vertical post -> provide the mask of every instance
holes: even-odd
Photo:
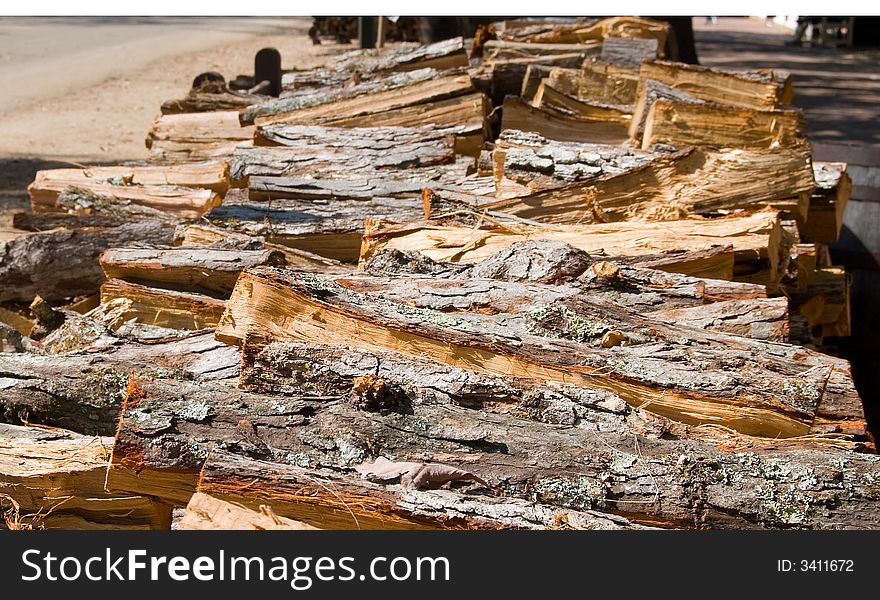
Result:
[[[267,94],[274,97],[278,97],[281,92],[281,81],[282,77],[281,66],[281,56],[278,50],[274,48],[263,48],[255,55],[255,84],[259,84],[263,81],[268,81],[269,83]]]
[[[376,48],[383,48],[385,39],[385,20],[383,16],[377,16],[377,37]]]
[[[358,34],[360,47],[363,49],[371,48],[375,48],[376,42],[376,17],[358,17]]]

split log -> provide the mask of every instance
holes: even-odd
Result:
[[[242,113],[242,123],[254,123],[259,126],[274,123],[303,124],[324,124],[347,118],[362,117],[383,112],[452,98],[473,93],[474,89],[469,77],[461,74],[442,75],[434,70],[421,70],[390,77],[382,88],[371,83],[362,90],[355,90],[335,96],[279,98],[254,107]]]
[[[54,212],[38,212],[16,213],[13,218],[14,227],[28,231],[46,231],[61,227],[72,229],[103,227],[113,227],[141,220],[161,221],[176,225],[182,217],[177,210],[194,215],[195,211],[190,212],[185,204],[169,210],[152,207],[127,198],[97,194],[87,189],[71,186],[63,190],[58,196],[54,206]],[[149,199],[155,203],[156,196]],[[164,203],[168,199],[160,199]]]
[[[785,104],[792,104],[793,98],[791,75],[786,72],[770,70],[733,71],[665,61],[644,62],[639,70],[642,81],[653,80],[675,88],[704,101],[759,110],[771,110]]]
[[[65,208],[57,201],[64,197],[65,193],[71,193],[80,196],[86,195],[99,212],[114,210],[114,204],[124,206],[132,204],[158,210],[182,219],[195,220],[201,217],[213,207],[219,205],[221,201],[220,196],[211,190],[186,188],[174,186],[119,186],[111,184],[87,184],[86,187],[68,187],[58,190],[55,200],[47,201],[47,195],[32,196],[32,211],[37,212],[62,212]]]
[[[505,40],[536,43],[582,43],[595,40],[604,40],[608,38],[641,38],[656,39],[659,51],[664,49],[670,26],[664,22],[636,17],[610,17],[602,19],[590,19],[569,23],[561,23],[554,21],[533,24],[527,21],[518,26],[510,27],[511,21],[506,21],[496,27],[499,40]]]
[[[502,135],[507,131],[512,130],[535,133],[549,140],[613,145],[623,144],[628,138],[627,129],[618,123],[607,123],[581,120],[558,113],[536,108],[514,97],[504,99],[502,110]]]
[[[342,87],[346,82],[364,80],[376,80],[394,73],[402,73],[419,70],[430,69],[441,71],[467,67],[469,62],[462,38],[458,37],[427,45],[411,44],[389,46],[379,49],[364,49],[347,52],[335,57],[327,66],[307,71],[285,73],[282,77],[282,83],[287,93],[305,88],[317,88]]]
[[[555,187],[544,179],[545,190],[480,205],[480,209],[513,214],[525,218],[554,223],[583,223],[640,219],[667,220],[690,214],[707,214],[736,209],[757,209],[778,205],[805,214],[814,185],[809,148],[805,145],[791,148],[755,150],[731,149],[690,149],[669,153],[655,153],[652,159],[621,172],[597,176],[588,173],[577,181],[565,184],[559,179]],[[537,140],[532,151],[544,159],[533,166],[523,165],[523,169],[555,172],[554,143]],[[522,132],[506,133],[521,138],[525,136]],[[792,206],[791,197],[798,198],[796,206]]]
[[[455,129],[445,130],[432,127],[407,128],[403,127],[342,128],[288,125],[272,125],[258,128],[256,142],[283,146],[243,148],[235,150],[230,170],[233,181],[242,181],[253,175],[264,176],[321,176],[386,169],[403,169],[450,163],[455,161]]]
[[[553,285],[533,283],[506,282],[478,277],[490,267],[485,261],[470,269],[471,279],[457,279],[430,277],[348,277],[336,279],[340,284],[356,293],[380,293],[383,298],[401,305],[447,313],[474,312],[528,316],[529,310],[538,304],[549,304],[586,295],[617,305],[669,324],[684,323],[688,326],[777,342],[788,342],[788,302],[785,298],[732,300],[700,305],[695,299],[659,292],[644,294],[628,288],[618,268],[613,282],[605,285]],[[595,262],[585,277],[593,281],[602,279],[604,264]]]
[[[650,79],[640,79],[637,94],[637,99],[633,111],[633,117],[630,123],[629,134],[634,146],[639,147],[644,136],[645,125],[653,104],[660,100],[666,100],[681,104],[703,104],[707,102],[697,98],[683,91],[661,82]]]
[[[339,273],[350,272],[350,268],[335,260],[324,257],[317,254],[268,242],[261,236],[252,236],[210,225],[192,224],[179,232],[180,237],[174,242],[184,246],[209,246],[217,248],[236,248],[246,250],[256,250],[263,249],[282,254],[289,268],[299,271],[308,272]]]
[[[513,498],[500,498],[484,495],[474,496],[450,490],[406,490],[400,486],[369,482],[356,475],[344,474],[328,469],[317,470],[251,459],[218,451],[209,457],[203,469],[198,489],[209,491],[211,498],[223,498],[240,506],[271,507],[272,514],[282,514],[328,529],[582,529],[600,530],[645,529],[625,518],[592,510],[576,511],[547,506]],[[201,492],[194,495],[190,506],[205,494]],[[258,514],[254,508],[248,514]]]
[[[641,147],[647,149],[656,144],[667,144],[675,147],[690,146],[734,147],[759,149],[802,144],[805,140],[803,111],[797,109],[775,110],[760,110],[704,104],[683,103],[659,99],[651,105],[645,123]]]
[[[632,119],[633,107],[624,105],[608,105],[591,101],[580,100],[559,92],[543,81],[538,88],[532,102],[533,106],[572,117],[584,121],[608,123],[616,123],[628,127]]]
[[[686,219],[660,223],[624,222],[562,227],[516,222],[485,223],[477,226],[439,221],[397,225],[384,223],[380,220],[368,221],[361,251],[361,262],[369,259],[371,255],[385,248],[421,252],[435,261],[469,263],[477,262],[516,242],[527,240],[552,240],[563,241],[596,257],[641,257],[661,270],[711,278],[707,273],[723,275],[714,279],[732,278],[738,261],[741,277],[764,272],[768,283],[778,283],[785,273],[789,252],[789,240],[782,234],[778,213],[764,212],[742,217],[731,217],[716,219]],[[714,248],[720,251],[696,256],[688,254]],[[663,253],[667,261],[657,261]]]
[[[639,85],[639,71],[635,69],[606,64],[594,60],[584,62],[580,69],[552,69],[549,74],[548,81],[549,86],[563,93],[577,98],[610,104],[627,105],[635,105],[638,99]]]
[[[210,91],[192,90],[183,98],[163,102],[160,109],[163,115],[187,113],[199,113],[241,110],[265,100],[265,96],[240,92],[233,92],[226,89],[220,91]]]
[[[638,69],[643,62],[656,59],[660,50],[657,38],[627,38],[607,37],[603,39],[600,61],[605,64]]]
[[[261,265],[286,266],[286,261],[282,253],[269,250],[233,250],[179,247],[175,248],[113,248],[106,251],[100,256],[100,263],[107,279],[118,279],[152,286],[224,297],[231,293],[238,275],[244,268]]]
[[[178,530],[255,530],[259,531],[270,530],[315,530],[316,528],[301,522],[277,515],[268,505],[261,505],[256,511],[245,508],[238,502],[234,504],[204,493],[195,493],[189,502],[184,515],[179,524]]]
[[[690,327],[701,328],[775,342],[789,342],[788,301],[784,298],[765,298],[758,300],[733,300],[692,307],[659,310],[645,313],[647,317],[671,324],[678,323],[685,323]]]
[[[204,381],[226,379],[238,376],[241,358],[236,350],[213,339],[213,334],[192,335],[175,340],[144,343],[113,338],[100,350],[80,327],[79,337],[74,326],[53,347],[62,354],[35,354],[43,348],[36,344],[32,352],[0,353],[0,421],[17,425],[36,424],[52,427],[59,427],[87,435],[114,436],[129,376],[137,372],[161,370],[167,376],[176,375],[183,379]]]
[[[816,269],[804,292],[795,294],[792,299],[792,309],[805,317],[811,329],[814,340],[820,345],[824,337],[845,337],[851,335],[850,284],[845,268],[833,266]]]
[[[108,248],[123,246],[133,242],[162,245],[169,245],[173,239],[174,225],[157,221],[140,221],[112,227],[73,229],[60,228],[38,233],[25,233],[9,241],[0,242],[0,301],[16,301],[29,302],[38,295],[49,301],[61,300],[65,298],[96,293],[104,278],[98,260],[99,255]]]
[[[0,504],[7,526],[17,529],[112,529],[169,529],[171,524],[171,507],[144,496],[105,492],[104,481],[112,438],[89,437],[58,429],[42,429],[0,425]]]
[[[230,157],[236,147],[252,145],[254,128],[240,126],[237,111],[222,111],[207,113],[193,113],[162,115],[153,122],[146,139],[146,144],[153,162],[175,163],[204,161]]]
[[[552,71],[561,68],[540,64],[531,64],[526,67],[519,96],[520,100],[527,104],[531,104],[539,86],[543,80],[549,78]],[[569,70],[563,68],[561,70]]]
[[[856,395],[847,369],[839,371],[805,349],[658,323],[611,305],[583,299],[536,306],[530,318],[520,321],[473,313],[446,314],[394,305],[375,294],[355,294],[334,281],[261,267],[243,272],[215,333],[220,340],[238,344],[251,336],[318,343],[349,343],[372,351],[394,351],[433,359],[446,364],[496,374],[528,377],[536,375],[547,381],[574,382],[615,393],[628,402],[685,423],[716,423],[748,434],[788,437],[807,434],[830,377],[850,387],[842,393]],[[753,357],[735,374],[708,371],[706,365],[739,362],[736,356],[745,349]],[[686,340],[696,346],[667,347],[668,342]],[[619,346],[605,341],[611,331],[616,343],[635,344]],[[651,330],[651,337],[635,333]]]
[[[150,494],[180,504],[188,503],[203,468],[199,489],[222,499],[270,505],[277,513],[324,528],[364,528],[477,526],[481,516],[498,525],[496,506],[532,504],[537,512],[508,511],[513,526],[548,525],[549,515],[560,509],[589,512],[596,517],[623,515],[634,521],[673,527],[722,528],[828,528],[877,526],[872,475],[880,459],[804,441],[758,440],[717,432],[716,443],[726,438],[728,451],[698,440],[667,438],[611,395],[563,388],[537,390],[532,400],[512,412],[508,393],[497,401],[463,404],[448,399],[425,403],[389,382],[372,381],[376,392],[410,401],[401,409],[357,408],[365,398],[362,384],[347,379],[346,397],[312,398],[260,395],[217,386],[175,385],[160,381],[139,381],[122,415],[108,478],[109,490],[149,490]],[[366,475],[374,481],[355,480],[357,472],[370,473],[376,458],[406,462],[402,469],[433,463],[439,479],[456,469],[487,483],[452,483],[454,489],[431,491],[431,485],[408,483],[391,475]],[[283,473],[271,486],[264,482],[269,473]],[[633,427],[642,422],[641,435],[627,428],[625,413]],[[212,462],[208,454],[222,446],[225,452]],[[599,429],[591,419],[603,416],[608,425]],[[300,352],[303,361],[324,364]],[[329,364],[333,368],[351,369],[341,362]]]
[[[268,242],[309,252],[335,260],[354,262],[358,260],[365,219],[380,214],[381,218],[419,220],[424,212],[416,198],[427,181],[402,181],[378,176],[370,179],[337,179],[251,178],[251,196],[262,200],[244,198],[231,192],[222,206],[215,208],[206,218],[216,226],[251,236],[263,236]]]
[[[101,303],[105,305],[113,304],[113,314],[115,318],[107,325],[117,327],[133,319],[139,323],[172,329],[198,330],[215,327],[225,308],[225,301],[209,296],[195,293],[153,288],[143,285],[115,279],[104,282],[101,287]]]
[[[78,169],[59,169],[38,171],[33,182],[27,188],[35,211],[41,206],[50,209],[56,206],[59,194],[69,187],[83,188],[99,195],[108,195],[126,198],[127,189],[133,186],[151,189],[156,186],[169,186],[210,190],[218,194],[224,194],[229,187],[228,166],[224,161],[211,163],[138,167],[121,166],[97,167],[86,167]]]
[[[817,243],[827,243],[837,241],[843,222],[843,215],[852,190],[852,181],[847,172],[847,163],[835,163],[814,161],[813,166],[816,188],[811,197],[808,212],[805,218],[798,219],[798,229],[803,241]]]

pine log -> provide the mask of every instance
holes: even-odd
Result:
[[[234,287],[237,277],[244,268],[261,265],[286,266],[286,261],[282,253],[269,250],[233,250],[178,247],[174,248],[113,248],[106,251],[100,256],[100,263],[107,279],[117,279],[159,287],[223,297],[227,297]]]
[[[535,133],[549,140],[615,145],[624,143],[628,138],[628,131],[618,123],[609,123],[585,121],[554,112],[536,108],[515,97],[509,97],[504,100],[502,111],[502,134],[507,130],[515,130]]]
[[[701,100],[734,106],[759,110],[773,110],[784,104],[790,104],[793,99],[791,77],[789,73],[767,69],[746,71],[732,71],[687,64],[662,61],[644,62],[639,70],[642,81],[651,80],[657,81],[687,93]]]
[[[192,497],[178,526],[178,530],[255,530],[259,531],[270,530],[314,530],[318,528],[278,515],[267,505],[260,505],[257,510],[251,510],[242,506],[240,502],[233,503],[219,499],[205,493],[196,493]],[[213,459],[210,464],[214,464]]]
[[[814,185],[809,150],[807,145],[773,150],[711,149],[688,149],[677,152],[654,154],[652,159],[619,173],[610,173],[599,176],[588,174],[584,180],[565,184],[561,178],[555,188],[546,183],[546,189],[529,194],[483,204],[482,209],[513,214],[525,218],[554,223],[582,223],[639,219],[666,220],[690,214],[711,214],[718,211],[744,208],[755,209],[778,205],[805,214]],[[538,147],[533,151],[545,160],[528,169],[542,168],[554,172],[553,145],[544,140],[545,148]],[[788,200],[793,197],[799,198],[796,207]]]
[[[98,260],[99,255],[108,248],[123,246],[133,242],[162,245],[169,245],[173,239],[174,225],[158,221],[140,221],[112,227],[101,227],[77,229],[60,228],[38,233],[24,233],[11,240],[0,243],[0,301],[16,301],[29,302],[38,295],[49,301],[61,300],[65,298],[96,293],[104,278]]]
[[[511,27],[512,23],[507,21],[497,27],[498,39],[503,40],[537,43],[583,43],[595,40],[604,40],[608,38],[641,38],[656,39],[659,51],[664,49],[670,26],[664,22],[636,17],[610,17],[602,19],[589,19],[571,23],[561,23],[554,21],[533,24],[527,21],[516,27]]]
[[[101,285],[101,303],[107,305],[114,301],[114,314],[116,318],[112,321],[111,328],[133,319],[140,323],[172,329],[198,330],[215,327],[225,308],[225,301],[207,295],[155,288],[116,279],[112,279]]]
[[[248,515],[260,514],[255,511],[266,506],[273,515],[282,514],[328,529],[582,529],[598,530],[645,529],[625,518],[592,510],[580,511],[561,509],[512,498],[500,498],[484,495],[474,496],[450,490],[406,490],[397,485],[385,485],[328,469],[317,470],[251,459],[229,453],[215,452],[206,460],[197,489],[209,491],[211,498],[224,498],[238,506],[255,507],[247,511]],[[189,507],[206,495],[201,491],[194,495]]]
[[[476,226],[438,221],[400,225],[386,224],[378,220],[368,221],[360,256],[361,261],[368,260],[371,255],[385,248],[421,252],[435,261],[469,263],[477,262],[516,242],[527,240],[552,240],[563,241],[596,257],[644,257],[661,270],[703,276],[707,273],[734,274],[730,269],[730,256],[745,274],[767,269],[766,279],[771,283],[778,283],[784,275],[789,253],[789,241],[782,233],[777,213],[765,212],[743,217],[730,217],[718,219],[686,219],[661,223],[625,222],[560,227],[512,222],[488,223]],[[709,249],[719,246],[723,251],[698,257],[687,253]],[[655,263],[660,253],[670,253],[666,264]]]
[[[151,161],[159,163],[168,163],[195,162],[227,158],[231,156],[236,147],[252,145],[254,128],[240,126],[237,111],[221,111],[219,112],[160,115],[153,123],[146,139],[146,146],[150,151]]]
[[[391,381],[370,380],[371,387],[342,375],[347,384],[343,396],[316,398],[262,395],[214,386],[136,380],[122,417],[107,482],[109,490],[139,490],[174,503],[186,504],[195,489],[247,505],[268,504],[281,515],[328,528],[460,527],[477,525],[479,517],[498,516],[491,506],[533,504],[538,514],[508,511],[516,526],[544,524],[557,509],[607,513],[654,525],[705,528],[835,528],[877,526],[873,477],[879,458],[806,441],[758,440],[705,429],[704,435],[716,434],[715,443],[664,436],[659,422],[632,410],[609,394],[563,386],[535,390],[533,398],[520,404],[509,392],[488,403],[486,391],[478,391],[472,403],[460,403],[419,383],[415,388],[435,399],[427,402],[392,383],[398,372],[391,370]],[[487,483],[454,483],[452,491],[433,491],[388,475],[354,479],[382,456],[395,461],[435,465],[441,484],[444,473],[456,468]],[[404,403],[402,408],[383,410],[375,406],[370,390]],[[351,371],[344,362],[329,363],[329,375]],[[321,366],[324,359],[300,353],[298,359]],[[220,447],[226,452],[215,462],[207,457]],[[267,473],[285,473],[265,484]],[[296,377],[285,380],[295,387]]]
[[[594,60],[584,62],[580,69],[552,69],[548,77],[548,85],[563,93],[576,98],[609,104],[628,105],[635,105],[638,99],[639,74],[638,69],[634,69],[606,64]]]
[[[261,267],[243,272],[215,333],[219,340],[237,344],[252,336],[318,343],[349,343],[372,351],[394,351],[433,359],[449,365],[503,375],[535,376],[547,381],[572,382],[613,392],[634,406],[649,406],[651,411],[690,424],[716,423],[747,434],[788,437],[807,434],[830,377],[851,387],[842,393],[856,395],[847,369],[838,370],[805,349],[654,322],[609,304],[580,299],[536,306],[528,319],[520,321],[473,313],[456,313],[455,317],[424,309],[414,309],[381,300],[378,294],[355,294],[334,281]],[[713,361],[730,362],[742,351],[752,351],[749,365],[735,375],[708,370]],[[603,348],[608,332],[616,332],[625,345]],[[659,340],[695,343],[694,349],[669,347]],[[651,330],[651,337],[635,332]]]
[[[803,111],[797,109],[775,110],[761,110],[705,104],[684,103],[658,99],[651,106],[646,119],[641,147],[647,149],[656,144],[667,144],[675,147],[696,146],[728,147],[762,149],[789,146],[802,144],[805,139]]]
[[[603,41],[600,61],[606,64],[638,69],[643,62],[656,59],[660,50],[657,38],[629,38],[605,37]]]
[[[230,170],[233,181],[245,182],[249,176],[322,176],[386,169],[403,169],[450,163],[455,161],[455,129],[439,130],[434,127],[407,128],[403,127],[338,128],[290,125],[272,125],[258,128],[257,143],[278,144],[284,147],[257,147],[236,149]]]
[[[289,268],[294,270],[306,272],[341,273],[351,272],[350,268],[337,261],[306,251],[266,242],[262,236],[252,236],[210,225],[192,224],[178,232],[179,238],[174,242],[184,246],[209,246],[217,248],[224,248],[248,250],[257,250],[261,249],[282,254]]]
[[[104,481],[112,438],[84,436],[59,429],[46,429],[0,425],[0,509],[8,527],[18,529],[142,529],[170,529],[171,507],[144,496],[108,492],[104,490]]]
[[[816,188],[811,197],[806,218],[799,218],[797,224],[802,240],[806,242],[819,243],[827,243],[837,241],[842,227],[844,212],[852,190],[852,182],[847,170],[847,163],[837,163],[814,161],[813,168]]]

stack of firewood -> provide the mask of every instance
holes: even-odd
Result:
[[[830,263],[826,244],[837,237],[850,187],[845,165],[813,162],[789,75],[775,71],[724,71],[663,61],[667,25],[642,18],[497,22],[475,53],[472,39],[349,52],[320,69],[287,72],[279,99],[202,87],[166,104],[148,135],[150,164],[43,171],[30,187],[33,212],[16,215],[0,253],[0,420],[0,499],[10,527],[180,528],[836,528],[880,526],[880,463],[847,362],[828,353],[827,342],[850,333],[846,272]]]

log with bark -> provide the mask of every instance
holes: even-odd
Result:
[[[555,512],[587,511],[592,517],[625,525],[614,516],[652,525],[706,528],[807,528],[876,527],[876,456],[848,452],[833,440],[760,440],[710,428],[694,431],[695,439],[679,439],[685,429],[631,408],[609,393],[563,385],[520,388],[514,378],[489,377],[387,354],[365,355],[362,351],[276,343],[255,356],[265,374],[280,369],[270,387],[297,390],[316,381],[334,396],[266,395],[220,387],[136,380],[121,420],[107,482],[109,490],[139,490],[182,506],[196,489],[250,507],[266,504],[281,515],[326,528],[497,527],[504,524],[515,527],[551,526]],[[316,379],[306,380],[296,374],[307,368],[315,369]]]
[[[187,113],[199,113],[241,110],[265,100],[265,96],[242,92],[233,92],[224,87],[220,90],[192,89],[183,98],[170,100],[163,102],[160,109],[163,115]]]
[[[169,529],[171,524],[171,507],[148,497],[104,491],[104,479],[113,439],[80,435],[65,430],[0,425],[0,511],[7,527],[13,529],[79,529],[84,530]]]
[[[509,195],[518,195],[482,205],[482,209],[514,214],[526,218],[555,223],[576,223],[640,219],[669,220],[691,214],[709,214],[738,209],[759,209],[771,205],[806,214],[814,184],[810,149],[806,145],[762,150],[690,148],[674,152],[658,152],[647,155],[638,154],[634,151],[609,148],[609,152],[633,157],[631,167],[619,172],[597,174],[594,168],[574,173],[574,182],[555,176],[558,162],[564,172],[566,163],[572,162],[571,152],[538,136],[508,131],[500,138],[503,146],[506,137],[517,141],[519,154],[526,160],[516,161],[522,179],[530,178],[540,182],[542,189],[529,193],[522,187],[502,190]],[[597,149],[584,144],[584,149],[590,159]],[[506,165],[498,159],[495,165]]]
[[[303,520],[307,528],[352,529],[582,529],[600,530],[645,529],[623,517],[598,511],[563,509],[514,498],[501,498],[485,495],[475,496],[445,489],[431,490],[407,489],[400,485],[365,480],[358,474],[341,473],[331,469],[307,469],[299,466],[262,461],[222,452],[213,452],[203,468],[196,493],[188,506],[201,502],[206,490],[214,501],[233,506],[246,513],[244,527],[253,522],[275,524],[265,517],[257,521],[255,515],[263,515],[259,510],[265,507],[273,514]],[[231,526],[242,527],[237,519]]]
[[[344,128],[289,125],[271,125],[258,128],[256,136],[257,147],[236,149],[230,169],[232,180],[246,184],[247,178],[253,175],[266,176],[313,176],[317,177],[362,171],[374,172],[385,169],[403,170],[413,167],[424,167],[455,162],[455,128],[446,130],[433,127],[407,128],[403,127]]]
[[[814,343],[821,345],[824,337],[845,337],[851,335],[850,288],[849,277],[844,267],[832,266],[816,269],[805,290],[792,296],[792,312],[796,312],[805,317],[810,327]]]
[[[330,279],[260,267],[243,272],[215,333],[220,340],[240,344],[246,339],[269,338],[322,343],[346,342],[372,351],[394,351],[484,372],[562,382],[574,382],[612,392],[636,406],[650,406],[651,411],[691,424],[716,423],[748,434],[789,437],[807,434],[824,394],[857,395],[847,371],[823,362],[822,356],[800,348],[660,323],[606,302],[581,298],[534,306],[525,319],[467,312],[449,315],[434,310],[411,308],[381,299],[381,293],[359,294]],[[724,371],[720,364],[740,363],[736,376]],[[742,351],[751,355],[747,365],[742,361]],[[831,379],[841,388],[829,392]]]
[[[368,221],[360,256],[362,262],[384,248],[421,252],[435,261],[470,263],[479,261],[516,242],[527,240],[550,240],[563,241],[596,257],[640,257],[645,263],[661,270],[718,279],[746,279],[754,277],[760,280],[751,283],[778,284],[785,274],[792,240],[783,234],[777,212],[762,212],[743,217],[734,216],[716,219],[685,219],[660,223],[644,222],[624,222],[584,225],[555,226],[506,220],[472,218],[476,223],[447,219],[436,219],[408,224],[396,224],[375,220]]]
[[[167,245],[171,243],[174,235],[174,225],[167,222],[149,220],[122,224],[117,226],[68,229],[63,227],[35,233],[23,233],[13,239],[0,243],[0,301],[16,301],[29,302],[38,295],[49,301],[96,293],[104,277],[98,259],[101,253],[111,247],[118,247],[133,243]]]
[[[211,190],[221,195],[225,193],[229,186],[228,166],[224,161],[202,163],[159,166],[93,166],[76,169],[58,169],[37,171],[33,182],[27,187],[33,206],[54,206],[60,193],[70,186],[88,189],[98,194],[105,194],[109,186],[117,187],[140,186],[171,186]]]
[[[244,268],[261,265],[286,266],[286,261],[282,253],[270,250],[210,249],[186,247],[169,248],[111,248],[101,254],[99,261],[107,279],[118,279],[158,287],[224,297],[231,293],[238,275]]]
[[[503,40],[536,43],[582,43],[595,40],[599,41],[611,38],[644,38],[657,40],[658,51],[663,51],[669,32],[669,24],[660,21],[636,17],[609,17],[602,19],[584,19],[569,23],[563,23],[552,21],[541,23],[506,21],[496,25],[498,39]]]
[[[657,38],[643,38],[607,37],[603,39],[602,50],[599,60],[603,63],[616,66],[638,69],[644,61],[657,59],[660,48]]]
[[[659,99],[652,104],[645,121],[644,131],[641,141],[641,148],[647,149],[657,144],[665,144],[677,147],[693,145],[699,146],[750,148],[754,149],[775,148],[802,144],[805,139],[803,112],[799,109],[771,110],[760,110],[718,105],[685,103]]]
[[[288,267],[298,271],[332,273],[343,273],[350,272],[351,268],[335,260],[324,257],[314,253],[267,242],[263,236],[253,236],[210,225],[192,224],[178,231],[175,243],[184,246],[208,246],[221,249],[264,250],[280,253],[284,258]]]
[[[239,375],[240,354],[232,348],[213,339],[213,333],[182,336],[177,339],[140,341],[120,339],[105,329],[99,339],[95,339],[95,327],[85,323],[72,323],[46,344],[34,343],[30,352],[0,353],[0,421],[15,424],[29,424],[63,428],[83,434],[109,436],[114,435],[129,376],[139,372],[159,372],[184,379],[204,381],[226,379]]]
[[[213,225],[251,236],[261,236],[271,243],[308,252],[337,261],[354,262],[358,260],[365,219],[373,215],[381,215],[386,218],[420,219],[424,212],[417,199],[423,182],[411,182],[375,179],[328,180],[254,177],[250,183],[265,200],[251,200],[239,197],[230,198],[206,217]]]
[[[184,163],[229,158],[238,146],[251,146],[255,128],[241,126],[238,117],[238,111],[220,111],[207,113],[193,113],[161,115],[153,123],[147,135],[146,145],[150,152],[151,160],[156,163]]]

